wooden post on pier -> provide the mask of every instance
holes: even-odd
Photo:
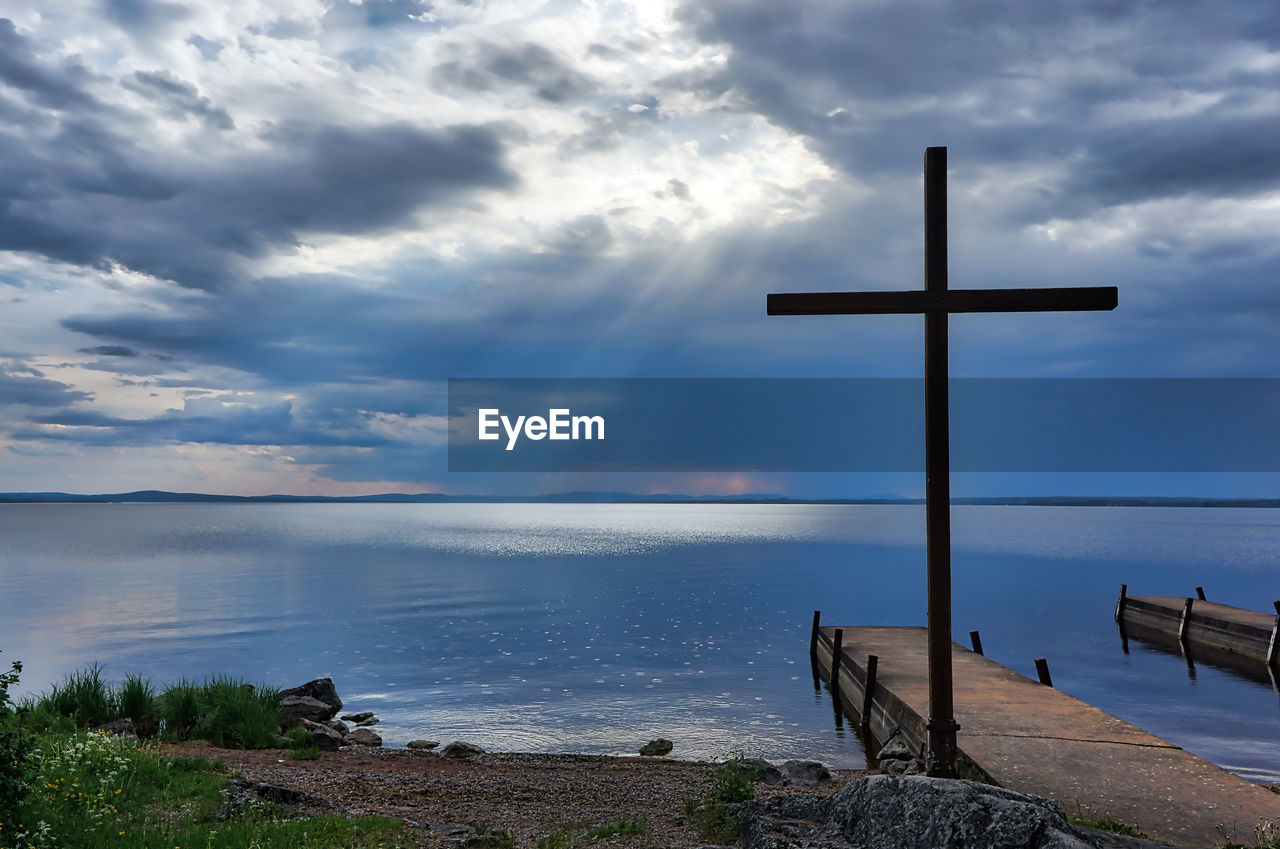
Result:
[[[817,653],[817,647],[819,635],[821,614],[819,610],[815,610],[813,614],[812,626],[810,644],[810,654],[811,660],[816,659]]]
[[[980,634],[978,630],[970,630],[969,635],[971,640],[971,644],[973,652],[979,655],[984,655]]]
[[[838,700],[839,686],[838,682],[842,652],[843,629],[838,628],[834,630],[830,678],[830,686]]]
[[[1127,592],[1127,584],[1122,584],[1121,586],[1120,593],[1115,612],[1115,619],[1117,622],[1121,622],[1125,605]]]
[[[1197,598],[1202,601],[1207,600],[1204,590],[1203,586],[1198,586],[1194,589],[1196,590]]]
[[[860,715],[860,721],[863,729],[869,728],[873,704],[873,694],[876,686],[878,666],[878,655],[870,654],[867,658],[862,707]]]
[[[1035,658],[1035,663],[1040,683],[1050,687],[1054,686],[1053,685],[1046,658]]]
[[[1268,666],[1275,664],[1277,659],[1277,652],[1278,648],[1277,643],[1280,636],[1280,600],[1273,602],[1276,613],[1276,619],[1273,625],[1272,631],[1267,651],[1266,660]]]
[[[951,641],[951,588],[948,321],[950,313],[1080,310],[1113,310],[1118,303],[1116,287],[973,290],[948,289],[947,202],[947,148],[928,147],[924,159],[924,290],[905,291],[768,294],[767,313],[776,315],[924,314],[925,321],[925,427],[926,535],[929,713],[926,723],[931,776],[956,777],[957,725],[954,716]]]
[[[1186,597],[1178,632],[1178,640],[1185,643],[1188,624],[1194,601],[1191,597]]]

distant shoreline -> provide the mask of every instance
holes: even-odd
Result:
[[[221,503],[344,504],[418,504],[422,503],[533,504],[763,504],[897,506],[919,506],[925,504],[923,498],[877,497],[805,499],[766,494],[725,497],[670,494],[647,495],[615,492],[574,492],[534,496],[494,495],[398,494],[392,493],[361,496],[329,496],[283,495],[244,496],[146,490],[126,493],[102,494],[80,494],[56,492],[22,492],[0,493],[0,504],[7,503],[217,504]],[[998,496],[994,497],[960,497],[952,499],[952,504],[965,506],[1170,507],[1280,508],[1280,498],[1241,498],[1069,496]]]

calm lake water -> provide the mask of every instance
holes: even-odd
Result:
[[[821,608],[826,623],[920,625],[925,623],[924,508],[888,506],[705,505],[251,505],[0,505],[0,660],[24,660],[23,691],[38,691],[96,659],[114,681],[131,672],[162,682],[221,673],[282,686],[331,675],[350,710],[374,710],[388,746],[419,738],[468,740],[496,750],[630,753],[656,735],[676,741],[675,756],[710,759],[738,752],[772,758],[810,757],[844,768],[864,765],[857,733],[837,726],[826,690],[815,690],[806,648],[813,609]],[[1121,582],[1135,594],[1186,595],[1202,584],[1211,599],[1267,611],[1280,595],[1280,510],[1142,508],[956,507],[953,512],[956,638],[980,628],[987,655],[1034,678],[1034,657],[1048,657],[1055,685],[1249,778],[1280,780],[1280,698],[1267,675],[1251,678],[1131,641],[1127,655],[1111,616]]]

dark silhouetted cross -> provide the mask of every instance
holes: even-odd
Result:
[[[956,729],[952,690],[951,636],[950,485],[948,405],[948,317],[949,313],[1110,310],[1118,306],[1116,287],[967,290],[949,290],[947,280],[947,228],[946,147],[928,147],[924,156],[925,239],[925,289],[911,291],[768,294],[767,307],[769,315],[925,314],[925,367],[926,471],[929,717],[927,723],[931,774],[950,778],[956,775]]]

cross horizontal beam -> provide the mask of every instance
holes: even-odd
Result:
[[[928,313],[1021,312],[1054,311],[1113,310],[1118,304],[1117,287],[1070,287],[1062,288],[964,290],[947,290],[939,294],[918,290],[875,292],[833,292],[768,294],[767,311],[769,315],[913,314]]]

